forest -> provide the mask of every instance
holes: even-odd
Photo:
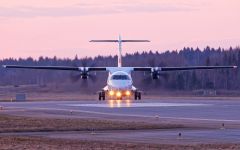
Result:
[[[162,72],[161,76],[159,80],[153,80],[148,72],[133,72],[132,75],[134,81],[134,85],[143,90],[156,90],[160,89],[169,90],[183,90],[187,91],[201,89],[213,89],[236,90],[240,89],[240,69],[223,69],[219,70],[208,70],[188,71],[166,72]],[[218,66],[223,65],[235,65],[240,66],[240,49],[239,47],[224,49],[219,47],[218,49],[207,47],[203,49],[186,47],[180,50],[160,52],[156,51],[138,52],[131,54],[127,54],[123,56],[123,66],[149,66],[153,67],[176,66],[187,66],[208,65],[206,66],[214,65]],[[8,69],[1,67],[0,70],[0,86],[7,86],[11,85],[17,87],[23,85],[32,85],[47,86],[51,84],[64,87],[69,90],[78,90],[86,88],[89,90],[94,91],[101,89],[106,85],[107,73],[103,72],[92,73],[93,78],[84,81],[73,78],[78,75],[78,72],[66,71],[37,70],[15,69]],[[117,56],[109,56],[85,57],[77,54],[74,59],[52,57],[54,58],[40,57],[37,60],[30,57],[25,59],[19,58],[18,59],[12,58],[4,59],[0,60],[0,65],[26,65],[47,66],[51,65],[58,66],[111,66],[117,66]]]

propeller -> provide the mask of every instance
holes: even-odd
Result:
[[[87,65],[88,63],[87,59],[83,59],[82,58],[81,63],[80,65],[77,65],[75,62],[74,66],[80,66],[81,67],[81,71],[77,72],[71,72],[70,77],[71,81],[74,83],[78,82],[80,80],[84,87],[88,86],[88,80],[89,78],[92,82],[96,82],[97,79],[95,75],[89,72],[88,69]],[[92,62],[90,66],[89,64],[89,67],[93,67],[96,65],[93,63]]]
[[[168,74],[164,73],[162,73],[159,67],[160,65],[162,67],[166,65],[162,62],[157,65],[156,64],[156,60],[154,59],[150,59],[149,62],[150,67],[153,67],[153,71],[151,73],[152,79],[156,80],[160,78],[161,77],[165,79],[166,80],[168,80],[169,76]]]
[[[162,79],[167,80],[169,79],[169,75],[165,73],[162,73],[159,67],[160,66],[165,66],[163,65],[165,64],[161,63],[158,65],[156,65],[156,60],[154,59],[150,59],[148,62],[149,66],[153,68],[154,69],[150,72],[146,74],[146,71],[145,74],[145,78],[143,78],[142,82],[145,86],[150,84],[154,84],[155,87],[157,87],[161,85],[162,85],[163,82]]]

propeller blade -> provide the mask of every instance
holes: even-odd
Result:
[[[81,83],[83,87],[84,87],[88,86],[88,81],[89,83],[88,79],[89,79],[93,82],[96,82],[96,78],[97,80],[96,76],[87,71],[86,67],[94,67],[95,65],[95,63],[91,63],[91,65],[87,64],[89,63],[89,60],[86,58],[82,59],[81,58],[80,65],[82,68],[83,66],[83,70],[81,72],[75,73],[77,72],[73,72],[70,74],[70,78],[72,82],[76,82],[80,80],[81,80]],[[74,64],[74,65],[75,66],[80,66],[75,63]]]
[[[88,85],[88,80],[81,80],[81,87],[86,88],[88,88],[89,84]]]
[[[162,77],[164,80],[168,80],[169,78],[169,74],[165,73],[161,73],[159,74],[161,78]]]
[[[89,79],[93,82],[95,83],[97,81],[97,77],[95,75],[91,74],[89,74]]]
[[[162,83],[161,79],[158,79],[154,81],[154,87],[159,87],[163,84]]]
[[[82,59],[81,62],[81,66],[83,67],[87,67],[87,59],[85,58],[86,59]]]
[[[80,80],[81,78],[81,74],[76,74],[72,72],[70,75],[70,78],[72,82],[76,82]]]
[[[152,84],[152,79],[151,74],[145,74],[142,79],[141,82],[144,86],[148,86],[148,85]]]

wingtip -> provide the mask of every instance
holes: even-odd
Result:
[[[3,68],[7,68],[7,66],[6,65],[2,65]]]
[[[233,66],[234,69],[238,68],[238,66]]]

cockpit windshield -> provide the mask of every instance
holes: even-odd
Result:
[[[113,75],[111,79],[114,80],[130,80],[129,76],[125,75]]]

